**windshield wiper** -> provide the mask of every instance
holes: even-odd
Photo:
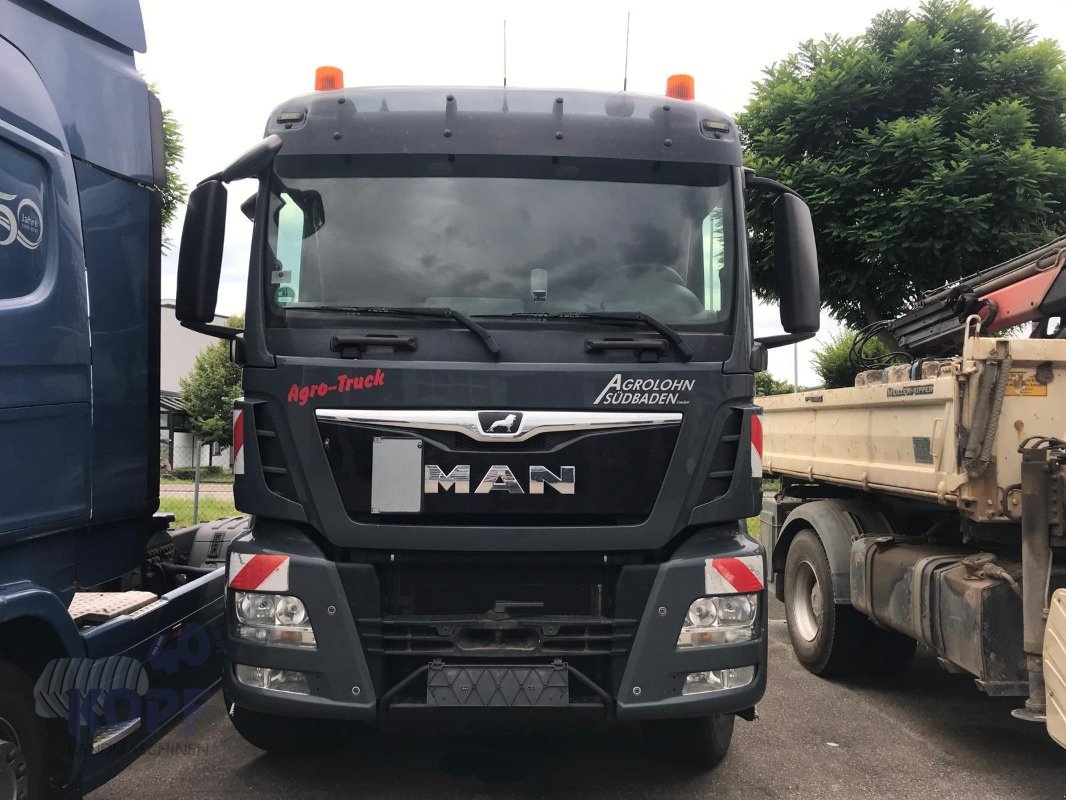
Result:
[[[501,352],[499,345],[488,330],[464,313],[447,307],[393,307],[371,306],[362,307],[354,306],[316,306],[314,310],[353,314],[417,317],[453,320],[477,335],[494,358],[500,358]]]
[[[694,352],[679,333],[664,323],[642,311],[587,311],[581,312],[546,313],[530,312],[516,312],[502,316],[515,318],[544,319],[577,319],[610,322],[634,322],[641,323],[655,330],[674,347],[684,362],[690,361],[694,356]],[[482,316],[498,316],[496,315],[478,315]]]

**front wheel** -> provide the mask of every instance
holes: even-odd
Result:
[[[642,725],[642,732],[648,746],[659,758],[671,762],[696,766],[708,770],[718,766],[727,755],[733,733],[735,717],[732,713],[703,717],[645,721]]]
[[[47,783],[47,738],[42,719],[35,712],[32,684],[22,671],[10,664],[0,662],[0,800],[39,800],[49,794]]]
[[[869,649],[874,626],[851,605],[835,604],[831,569],[826,553],[817,535],[807,528],[797,534],[788,551],[784,576],[784,595],[786,616],[791,643],[799,661],[809,672],[824,676],[851,674],[860,669]]]

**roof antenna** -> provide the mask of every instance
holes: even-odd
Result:
[[[631,12],[627,10],[627,22],[625,44],[624,78],[623,83],[623,92],[627,92],[628,74],[628,62]]]
[[[507,88],[507,31],[506,18],[503,21],[503,87]]]

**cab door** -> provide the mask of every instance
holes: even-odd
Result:
[[[32,66],[6,38],[0,40],[0,166],[0,499],[0,547],[31,535],[74,529],[88,522],[90,511],[90,358],[86,285],[80,235],[78,199],[72,163],[66,152],[63,130],[43,84]],[[55,586],[56,572],[73,568],[71,564],[40,564],[52,573],[47,583]]]

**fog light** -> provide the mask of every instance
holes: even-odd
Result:
[[[683,622],[677,642],[677,648],[690,648],[747,641],[755,637],[755,627],[758,611],[758,594],[747,594],[723,595],[699,598],[692,603]]]
[[[738,688],[748,685],[754,680],[755,672],[754,665],[745,667],[689,673],[686,677],[682,691],[682,695],[689,695],[714,692]]]
[[[234,605],[237,623],[236,632],[239,637],[268,644],[278,644],[312,648],[317,646],[316,639],[306,606],[299,598],[287,595],[278,595],[254,592],[234,592]]]
[[[237,664],[235,668],[235,673],[239,682],[247,686],[274,691],[298,694],[310,694],[309,687],[306,674],[300,671],[275,669]]]

